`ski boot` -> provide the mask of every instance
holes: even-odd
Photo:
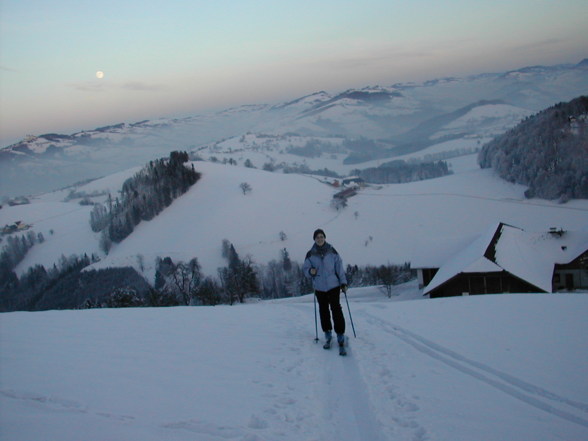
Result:
[[[345,348],[345,338],[344,334],[337,334],[337,339],[339,347],[339,355],[343,356],[347,355],[347,352]]]
[[[327,331],[326,333],[325,331],[325,343],[323,346],[324,349],[330,349],[331,345],[332,335],[331,331]]]

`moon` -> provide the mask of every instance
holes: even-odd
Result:
[[[104,72],[102,71],[97,71],[96,74],[96,76],[98,79],[102,79],[104,76]]]

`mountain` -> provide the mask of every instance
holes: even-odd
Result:
[[[417,151],[431,145],[432,138],[444,140],[493,136],[517,123],[518,119],[561,101],[570,100],[588,90],[588,68],[584,61],[576,65],[534,66],[507,72],[483,74],[460,78],[444,78],[418,83],[405,83],[388,86],[371,86],[332,94],[322,91],[276,105],[251,105],[228,109],[221,112],[181,118],[117,124],[67,135],[47,134],[29,137],[0,151],[0,196],[35,194],[126,169],[166,155],[171,151],[198,149],[204,145],[251,133],[278,136],[294,134],[298,136],[357,140],[366,139],[373,141],[382,152],[370,157],[376,159]],[[456,121],[475,108],[493,106],[493,116]]]

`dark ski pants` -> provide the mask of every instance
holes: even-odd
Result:
[[[314,291],[319,305],[319,310],[321,325],[323,332],[327,332],[333,329],[331,322],[331,312],[334,324],[334,330],[336,334],[345,334],[345,322],[340,301],[340,287],[336,287],[326,292],[320,291]]]

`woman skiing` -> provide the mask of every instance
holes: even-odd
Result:
[[[329,350],[331,343],[333,326],[331,322],[331,313],[341,355],[345,355],[344,345],[345,341],[345,322],[340,301],[340,291],[347,292],[347,283],[342,260],[337,252],[326,240],[326,235],[322,229],[318,229],[313,233],[314,244],[306,256],[303,267],[304,275],[311,279],[319,307],[319,311],[322,330],[325,334],[326,343],[323,347]]]

